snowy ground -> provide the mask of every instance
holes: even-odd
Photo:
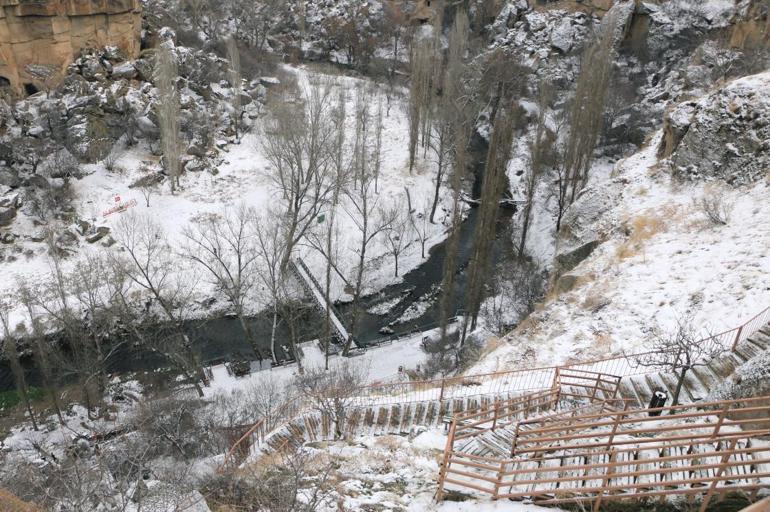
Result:
[[[144,174],[139,170],[143,165],[155,169],[159,168],[158,158],[143,146],[127,149],[116,148],[117,160],[113,173],[102,164],[84,166],[87,176],[72,183],[76,194],[75,205],[79,218],[114,229],[122,217],[129,215],[147,215],[162,225],[175,249],[181,252],[183,245],[183,230],[208,215],[224,213],[225,208],[243,204],[263,213],[276,206],[277,196],[266,175],[270,166],[260,145],[257,129],[236,144],[228,143],[221,154],[223,161],[216,176],[206,172],[188,173],[182,176],[180,190],[173,196],[165,184],[154,192],[147,207],[141,191],[127,187]],[[408,122],[404,97],[398,93],[393,96],[389,115],[384,117],[382,165],[378,193],[378,203],[387,206],[402,202],[406,208],[406,188],[410,193],[414,215],[425,212],[433,193],[436,166],[429,153],[427,158],[418,160],[412,173],[408,170],[408,147],[404,140]],[[0,269],[0,298],[15,291],[21,282],[33,287],[49,282],[50,268],[44,243],[25,242],[24,250],[29,254],[13,262],[5,262]],[[375,87],[376,105],[370,105],[370,114],[375,116],[380,102],[387,111],[385,90],[369,80],[342,76],[323,75],[305,68],[286,68],[296,74],[301,88],[308,88],[322,80],[332,80],[334,90],[332,97],[337,98],[336,90],[343,86],[347,91],[347,140],[351,145],[355,126],[355,91],[363,87]],[[365,279],[366,292],[370,293],[401,278],[394,275],[394,259],[388,255],[385,236],[375,238],[367,251],[370,268]],[[347,279],[351,279],[357,260],[358,233],[343,204],[336,216],[340,254],[338,267],[348,272]],[[441,222],[448,217],[444,209],[450,202],[442,196],[435,224],[428,224],[429,234],[426,250],[446,237],[446,228]],[[420,244],[413,235],[412,241],[399,259],[399,276],[421,264]],[[216,294],[203,275],[180,255],[177,261],[179,271],[199,274],[198,299]],[[323,257],[306,245],[297,249],[314,273],[320,276],[325,267]],[[35,233],[39,230],[28,217],[20,216],[12,228],[19,233]],[[334,275],[332,293],[336,299],[349,299],[342,280]],[[252,312],[260,310],[265,303],[264,293],[257,290],[249,302]],[[120,203],[136,204],[125,212],[103,216],[103,212]],[[81,243],[78,252],[113,250]],[[20,309],[12,318],[12,326],[26,319]],[[78,263],[76,255],[65,262],[65,271]],[[211,312],[199,311],[195,315],[205,315]]]
[[[657,166],[656,150],[660,136],[658,132],[645,149],[617,164],[609,181],[595,180],[594,188],[622,186],[621,199],[592,228],[604,234],[604,242],[569,274],[578,276],[577,284],[566,293],[549,295],[543,306],[504,339],[504,343],[468,372],[475,373],[517,368],[523,365],[550,365],[572,360],[586,360],[629,351],[642,350],[654,325],[670,330],[681,315],[692,314],[704,336],[738,326],[770,305],[770,233],[769,182],[762,180],[749,187],[735,189],[716,183],[679,184]],[[715,225],[708,221],[698,201],[716,187],[724,192],[727,201],[733,207],[728,225]],[[551,236],[551,231],[537,234]]]
[[[496,512],[500,511],[523,512],[560,511],[554,508],[547,508],[511,501],[496,502],[472,499],[457,502],[445,501],[437,505],[434,500],[439,464],[447,438],[440,429],[428,430],[423,429],[407,437],[397,436],[361,437],[352,441],[338,441],[312,444],[309,450],[331,458],[337,466],[332,477],[338,482],[334,496],[334,503],[321,509],[325,512],[341,510],[374,510],[406,512]]]
[[[409,378],[404,371],[413,369],[424,361],[426,355],[420,348],[423,336],[436,335],[437,329],[395,341],[391,344],[370,348],[361,355],[346,359],[337,355],[330,355],[329,363],[332,367],[348,361],[363,369],[370,384],[393,382]],[[252,373],[244,377],[235,377],[229,374],[224,364],[212,367],[213,376],[210,387],[203,390],[210,396],[220,393],[229,393],[239,389],[244,389],[265,379],[287,383],[295,376],[298,370],[296,363]],[[300,344],[305,356],[302,361],[305,368],[324,366],[324,355],[316,341]],[[399,367],[403,367],[404,372],[399,372]]]

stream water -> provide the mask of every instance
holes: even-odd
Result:
[[[439,290],[447,248],[447,240],[432,248],[423,263],[403,276],[402,280],[362,299],[362,308],[355,334],[357,343],[362,346],[371,345],[384,337],[380,330],[387,327],[393,331],[387,336],[395,336],[417,330],[426,330],[437,325],[439,318]],[[254,353],[245,338],[239,319],[231,317],[219,317],[187,322],[186,328],[203,362],[210,363],[231,360],[254,359]],[[471,208],[461,226],[456,284],[450,307],[453,312],[460,312],[465,305],[466,269],[472,253],[478,218],[478,209]],[[166,365],[161,356],[136,347],[131,343],[126,343],[110,364],[109,371],[119,373],[152,370]],[[513,209],[501,208],[498,218],[497,233],[493,252],[494,264],[512,256],[510,225]],[[269,354],[272,314],[267,311],[249,319],[253,333],[265,354]],[[300,323],[300,340],[318,339],[324,331],[322,314],[310,309]],[[474,175],[473,196],[478,198],[483,175],[486,144],[479,138],[474,144]],[[277,341],[276,354],[279,360],[289,360],[289,348],[279,342],[290,338],[286,324],[279,323],[276,335]],[[12,389],[14,385],[12,376],[6,362],[0,363],[0,390]],[[353,307],[351,303],[341,303],[336,306],[346,325],[350,326]],[[26,361],[30,384],[39,384],[39,378],[30,361]],[[374,314],[366,311],[385,302],[390,306],[384,314]],[[407,312],[408,321],[397,322]]]

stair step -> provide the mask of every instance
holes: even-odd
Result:
[[[624,379],[620,384],[619,388],[620,396],[626,399],[630,399],[635,401],[641,407],[643,403],[636,391],[630,379]]]
[[[643,375],[649,387],[653,392],[659,389],[667,392],[669,397],[673,397],[673,389],[669,389],[658,373],[653,374],[649,374]]]
[[[650,401],[652,397],[652,390],[649,389],[649,386],[643,376],[631,376],[630,381],[635,390],[635,391],[641,402],[642,406],[646,406]]]
[[[762,331],[758,331],[753,334],[748,338],[757,344],[762,346],[766,348],[770,347],[770,333],[766,333]]]
[[[721,378],[714,373],[709,366],[697,366],[690,371],[695,373],[700,381],[704,384],[705,388],[709,390],[714,388],[718,385],[721,380]]]
[[[752,358],[762,354],[767,350],[769,344],[764,344],[760,342],[756,341],[756,339],[749,338],[743,343],[738,348],[742,350],[744,346],[747,346],[752,353],[753,353]]]

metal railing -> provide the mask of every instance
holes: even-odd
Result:
[[[558,377],[568,371],[610,375],[617,378],[650,373],[650,369],[637,367],[630,363],[632,359],[644,354],[635,354],[610,357],[586,362],[574,362],[565,365],[452,377],[440,379],[369,385],[363,388],[354,405],[359,407],[394,404],[403,404],[487,396],[514,398],[523,394],[543,391],[555,388]],[[237,455],[252,453],[272,431],[292,420],[306,408],[298,399],[293,399],[278,408],[284,412],[294,411],[290,414],[273,415],[283,419],[283,424],[260,419],[231,447],[225,458],[225,465],[241,457]],[[705,339],[703,342],[716,339],[724,346],[731,346],[733,350],[741,343],[770,322],[770,306],[740,326]]]

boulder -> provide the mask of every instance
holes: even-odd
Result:
[[[160,133],[158,126],[147,116],[141,116],[136,119],[136,126],[140,133],[145,137],[153,139],[158,137]]]
[[[90,236],[86,237],[86,241],[92,244],[97,242],[101,240],[110,233],[110,228],[105,226],[101,226],[96,228],[96,232]]]
[[[557,49],[562,53],[566,54],[571,50],[574,38],[574,32],[570,18],[565,18],[552,30],[550,40],[551,46]]]
[[[65,230],[58,235],[57,235],[56,239],[56,243],[59,245],[66,246],[73,245],[77,244],[78,240],[77,236],[69,230]]]
[[[682,179],[693,180],[721,179],[731,185],[738,186],[754,182],[766,176],[770,163],[770,70],[760,74],[736,80],[694,102],[680,104],[667,114],[664,127],[664,135],[659,151],[660,156],[668,159],[669,166],[674,175]]]
[[[259,80],[261,85],[267,88],[274,87],[278,85],[280,85],[280,81],[278,78],[272,77],[260,77]]]
[[[11,224],[14,220],[16,216],[17,212],[17,208],[14,206],[0,206],[0,226],[7,226]]]
[[[203,145],[199,143],[193,142],[188,147],[186,151],[187,154],[193,156],[200,158],[204,158],[206,154],[206,149]]]
[[[43,176],[38,174],[33,174],[25,179],[23,184],[27,187],[44,190],[50,188],[51,186],[50,182]]]
[[[658,158],[667,158],[671,156],[682,140],[689,129],[696,109],[696,102],[686,102],[668,111],[664,117],[663,134],[658,150]]]
[[[563,218],[557,240],[557,249],[555,258],[557,266],[556,276],[570,271],[591,254],[596,247],[602,243],[608,231],[612,229],[611,222],[607,214],[617,202],[623,187],[621,183],[613,180],[594,186],[590,186],[583,190],[576,200],[566,211]]]
[[[17,170],[10,168],[6,167],[4,168],[0,168],[0,185],[7,187],[13,188],[17,188],[21,185],[21,181],[18,174]]]
[[[136,68],[131,62],[125,62],[120,64],[113,66],[112,71],[112,77],[119,79],[128,79],[128,80],[136,78],[138,76],[138,72]]]
[[[76,228],[78,232],[81,236],[86,236],[84,235],[88,234],[91,229],[91,225],[88,221],[82,220],[78,220],[76,223]]]

